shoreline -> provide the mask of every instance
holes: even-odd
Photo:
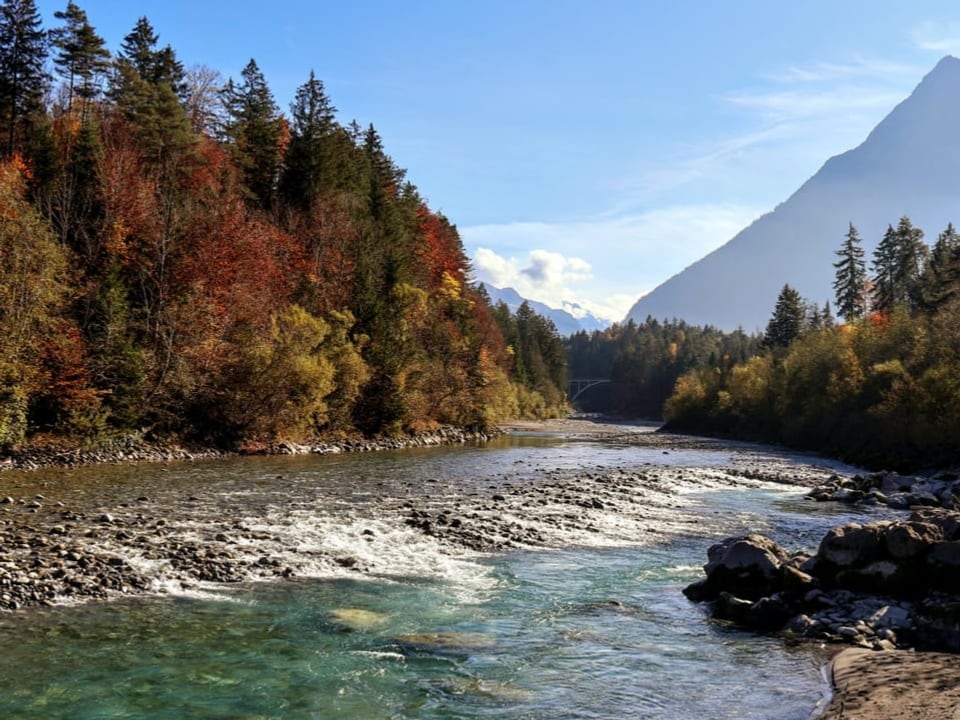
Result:
[[[502,433],[501,429],[471,430],[450,426],[443,426],[437,429],[413,434],[368,439],[320,440],[304,443],[281,442],[255,449],[224,450],[211,447],[186,447],[175,442],[159,443],[148,442],[131,435],[105,441],[94,449],[72,448],[30,448],[0,457],[0,473],[16,470],[29,471],[42,469],[71,468],[94,465],[177,462],[256,456],[268,456],[370,452],[486,441]]]
[[[957,709],[960,704],[960,670],[957,656],[949,653],[919,652],[897,650],[878,652],[849,647],[836,654],[828,665],[828,677],[834,693],[816,720],[912,720],[916,718],[927,720],[952,720],[957,717]]]
[[[39,494],[14,499],[0,472],[0,612],[81,601],[86,602],[151,594],[150,581],[118,553],[97,552],[85,538],[120,540],[122,546],[137,542],[138,551],[148,547],[149,555],[176,568],[177,575],[198,583],[296,577],[296,570],[265,553],[253,564],[236,551],[238,543],[259,542],[257,529],[224,522],[221,533],[199,541],[187,541],[177,530],[178,517],[171,517],[145,497],[101,509],[68,506]],[[906,651],[862,652],[841,649],[825,670],[834,691],[815,712],[824,720],[903,720],[914,717],[942,720],[955,717],[954,709],[960,700],[960,658],[950,654]],[[544,421],[520,421],[502,424],[495,433],[547,433],[567,438],[645,446],[660,450],[730,448],[730,443],[719,439],[655,432],[657,423],[608,420],[604,418],[564,418]],[[497,495],[492,496],[491,516],[481,524],[452,524],[454,508],[428,513],[411,507],[406,523],[441,539],[481,550],[504,550],[516,545],[497,522]],[[20,469],[65,468],[96,464],[113,465],[241,457],[245,454],[153,447],[153,453],[127,445],[114,449],[114,455],[58,455],[56,463],[24,465]],[[411,438],[309,445],[280,444],[259,455],[361,452],[459,443],[490,438],[447,429]],[[596,501],[587,487],[579,497],[579,478],[575,471],[568,478],[552,479],[546,489],[552,494],[569,496],[573,509]],[[331,556],[328,561],[352,572],[364,572],[354,558]],[[803,479],[780,478],[765,474],[757,480],[801,483]],[[622,477],[623,488],[632,487],[632,478]],[[519,547],[532,540],[518,536],[515,541]]]

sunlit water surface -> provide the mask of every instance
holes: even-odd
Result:
[[[375,570],[362,575],[318,566],[312,577],[222,586],[206,586],[134,600],[0,615],[0,717],[27,719],[187,718],[276,719],[337,718],[670,718],[808,718],[827,692],[821,671],[826,652],[813,645],[788,646],[783,640],[745,634],[712,621],[680,593],[683,586],[699,577],[707,548],[716,535],[760,529],[792,548],[814,545],[825,528],[848,517],[839,509],[807,502],[796,488],[771,486],[688,491],[678,512],[690,520],[687,533],[651,542],[625,542],[622,536],[601,534],[592,544],[485,555],[422,539],[403,523],[402,503],[475,492],[508,473],[530,475],[554,468],[689,468],[694,473],[741,462],[810,463],[742,448],[669,452],[538,437],[509,437],[489,445],[351,456],[250,459],[160,467],[115,467],[8,477],[23,492],[40,486],[67,498],[149,493],[155,503],[176,502],[189,492],[210,512],[242,511],[295,543],[299,531],[306,545],[327,543],[367,559]],[[376,528],[375,543],[361,529]]]

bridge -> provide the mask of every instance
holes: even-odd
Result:
[[[586,391],[598,385],[611,383],[611,379],[573,379],[568,381],[568,400],[571,404]]]

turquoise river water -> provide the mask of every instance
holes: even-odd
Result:
[[[759,529],[792,548],[811,546],[827,527],[849,518],[843,511],[805,501],[799,488],[746,479],[736,468],[763,468],[780,473],[830,471],[819,461],[745,447],[661,450],[539,436],[510,436],[485,445],[344,456],[242,459],[181,465],[96,468],[16,476],[16,482],[41,485],[69,502],[149,491],[152,501],[171,506],[191,487],[195,492],[196,533],[210,517],[230,511],[259,524],[298,564],[295,578],[221,585],[187,583],[156,567],[156,593],[138,599],[21,611],[0,616],[0,719],[89,720],[128,718],[269,719],[637,718],[692,719],[810,718],[828,691],[820,668],[828,654],[817,646],[746,634],[708,619],[702,607],[687,602],[680,589],[700,575],[707,547],[720,535]],[[636,471],[677,488],[634,517],[597,510],[590,535],[544,526],[546,545],[485,554],[425,536],[405,523],[404,507],[483,495],[493,482],[509,476],[535,485],[547,471],[591,474]],[[364,572],[328,562],[338,552],[356,558]]]

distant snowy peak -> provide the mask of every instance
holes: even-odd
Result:
[[[543,303],[524,298],[512,288],[497,288],[486,283],[481,283],[494,304],[503,301],[514,314],[525,300],[536,313],[551,320],[561,336],[569,336],[581,331],[591,332],[604,329],[610,326],[610,322],[597,317],[577,303],[564,301],[561,309],[552,308]]]

